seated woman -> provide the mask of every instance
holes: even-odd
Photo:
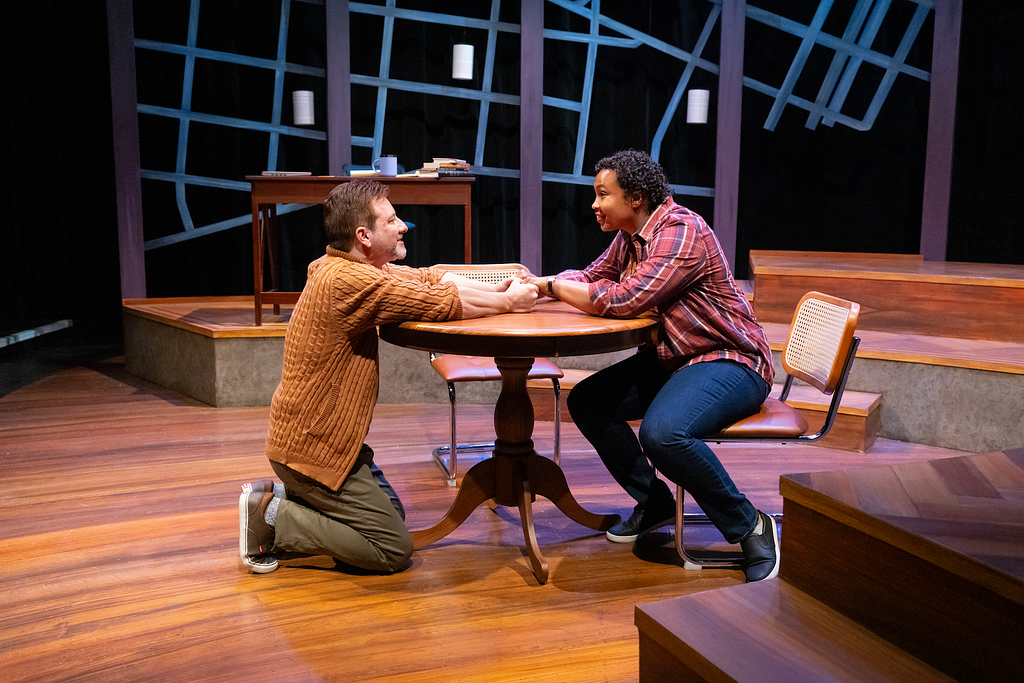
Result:
[[[584,270],[567,270],[553,277],[524,276],[540,290],[590,314],[627,319],[654,310],[663,324],[658,343],[583,380],[570,393],[566,404],[574,421],[598,453],[615,480],[638,502],[628,519],[606,532],[609,541],[628,542],[675,519],[675,504],[669,487],[656,476],[655,469],[689,492],[728,542],[742,545],[747,582],[776,577],[779,564],[778,533],[774,519],[758,511],[737,488],[711,448],[699,438],[756,412],[769,393],[774,375],[769,344],[744,294],[737,288],[720,245],[704,219],[674,201],[663,169],[644,152],[627,150],[601,160],[596,167],[594,212],[602,231],[617,233],[608,249]],[[643,418],[638,438],[627,421]]]

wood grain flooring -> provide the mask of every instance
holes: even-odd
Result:
[[[670,533],[658,533],[636,547],[612,543],[569,520],[542,498],[534,507],[538,539],[552,570],[548,584],[538,586],[529,566],[516,509],[481,507],[449,537],[414,554],[411,568],[391,577],[341,574],[326,557],[292,558],[273,574],[256,576],[239,572],[237,558],[237,499],[241,483],[272,475],[263,453],[267,408],[210,408],[127,375],[119,358],[53,372],[0,397],[0,538],[3,610],[0,614],[0,667],[10,681],[230,681],[263,678],[284,681],[558,681],[562,683],[638,680],[638,646],[634,605],[743,582],[736,570],[685,571],[675,563]],[[378,461],[406,503],[410,529],[426,528],[440,518],[455,496],[430,458],[431,448],[447,440],[447,405],[380,405],[368,438]],[[779,475],[948,457],[962,453],[878,439],[867,454],[799,446],[720,446],[716,451],[750,499],[766,512],[780,512]],[[617,487],[573,425],[562,426],[562,466],[577,500],[594,512],[627,512],[632,501]],[[494,437],[489,406],[462,406],[459,434],[467,441]],[[543,454],[551,439],[551,423],[538,423],[534,437]],[[696,542],[713,539],[711,531],[696,529]]]

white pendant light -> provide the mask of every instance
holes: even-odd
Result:
[[[313,92],[306,90],[300,90],[292,92],[294,124],[298,126],[313,125],[314,121]]]
[[[455,44],[453,47],[452,78],[460,80],[472,80],[473,74],[474,45],[469,44]]]
[[[708,114],[710,94],[708,90],[702,89],[692,89],[688,91],[687,116],[686,121],[689,123],[706,124],[708,119]]]

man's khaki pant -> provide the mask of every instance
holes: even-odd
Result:
[[[413,550],[412,540],[408,530],[388,496],[371,474],[372,450],[365,444],[356,463],[338,491],[333,491],[318,482],[276,462],[271,462],[272,467],[285,486],[288,497],[279,503],[275,529],[275,546],[287,551],[314,555],[325,554],[360,569],[384,573],[393,573],[406,567]]]

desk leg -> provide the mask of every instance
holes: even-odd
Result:
[[[465,263],[472,263],[472,211],[468,195],[464,211],[464,249]],[[467,196],[469,191],[467,188]]]
[[[279,256],[279,237],[277,227],[277,204],[270,204],[268,208],[266,224],[267,228],[264,241],[267,246],[268,261],[271,279],[271,289],[276,292],[280,291]],[[280,315],[280,304],[276,302],[273,306],[273,311],[275,315]]]
[[[263,274],[262,269],[262,236],[261,207],[252,199],[252,235],[254,288],[255,326],[262,326],[262,303],[261,299]]]

